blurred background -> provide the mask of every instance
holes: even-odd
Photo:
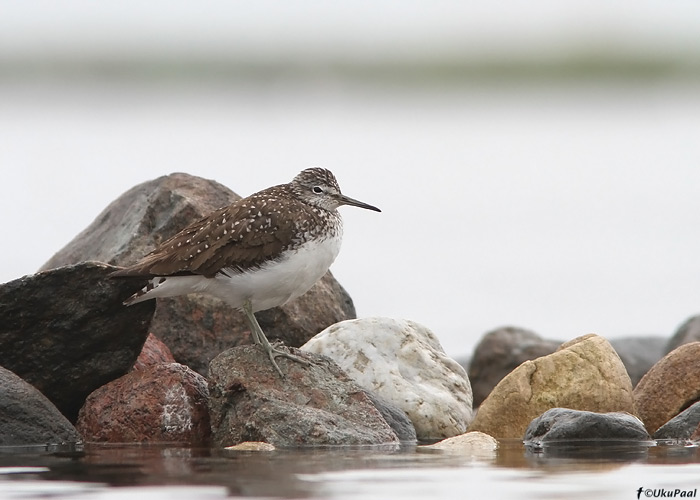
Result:
[[[32,273],[90,223],[107,204],[134,185],[177,170],[217,180],[243,195],[289,180],[303,168],[319,164],[333,170],[346,194],[383,208],[381,215],[345,207],[345,245],[332,270],[354,299],[359,316],[379,315],[412,319],[432,328],[452,356],[469,354],[484,332],[512,324],[561,341],[592,332],[611,338],[633,335],[670,335],[682,321],[700,311],[700,235],[698,229],[700,170],[700,1],[474,1],[236,2],[32,0],[0,3],[0,209],[2,213],[0,283]]]

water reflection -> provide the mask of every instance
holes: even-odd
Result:
[[[698,447],[675,443],[656,446],[590,445],[548,447],[536,453],[525,448],[519,440],[501,441],[497,455],[488,457],[431,451],[419,452],[415,446],[405,446],[397,450],[370,447],[320,448],[266,452],[240,452],[203,448],[189,448],[176,445],[87,445],[78,449],[3,449],[0,453],[0,499],[24,499],[46,497],[58,499],[124,497],[168,498],[221,498],[227,496],[290,498],[385,498],[400,495],[404,498],[453,498],[469,491],[501,495],[515,495],[519,498],[541,498],[545,495],[574,497],[595,494],[602,498],[616,493],[634,498],[638,487],[700,487],[700,453]],[[173,496],[174,485],[179,493]]]

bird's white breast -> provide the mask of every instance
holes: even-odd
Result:
[[[245,300],[250,299],[253,311],[260,311],[281,305],[305,293],[325,274],[339,253],[342,238],[338,235],[321,240],[309,240],[293,250],[286,251],[278,261],[267,263],[257,270],[239,274],[228,273],[230,277],[220,275],[215,278],[217,291],[213,294],[238,308]]]
[[[342,239],[342,231],[338,230],[334,235],[321,239],[312,238],[294,249],[284,252],[279,259],[264,264],[258,269],[242,272],[229,269],[213,278],[207,278],[203,276],[173,276],[162,278],[154,278],[152,281],[153,289],[131,301],[134,303],[157,297],[169,297],[194,293],[203,293],[214,296],[238,309],[249,299],[254,312],[278,306],[305,293],[325,274],[339,253]]]

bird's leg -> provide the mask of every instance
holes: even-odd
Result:
[[[277,349],[272,346],[262,330],[252,310],[250,301],[246,301],[242,307],[244,313],[251,329],[251,334],[255,344],[260,345],[266,352],[274,368],[275,368],[283,379],[284,375],[280,369],[274,358],[281,356],[308,366],[310,362],[292,354]]]

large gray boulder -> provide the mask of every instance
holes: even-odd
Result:
[[[353,382],[331,359],[290,348],[292,354],[310,361],[309,366],[284,358],[276,359],[286,377],[281,378],[262,349],[252,344],[227,350],[212,360],[209,372],[210,411],[213,444],[226,448],[246,441],[263,441],[278,447],[293,447],[313,445],[354,445],[381,444],[398,445],[399,440],[363,389]]]

